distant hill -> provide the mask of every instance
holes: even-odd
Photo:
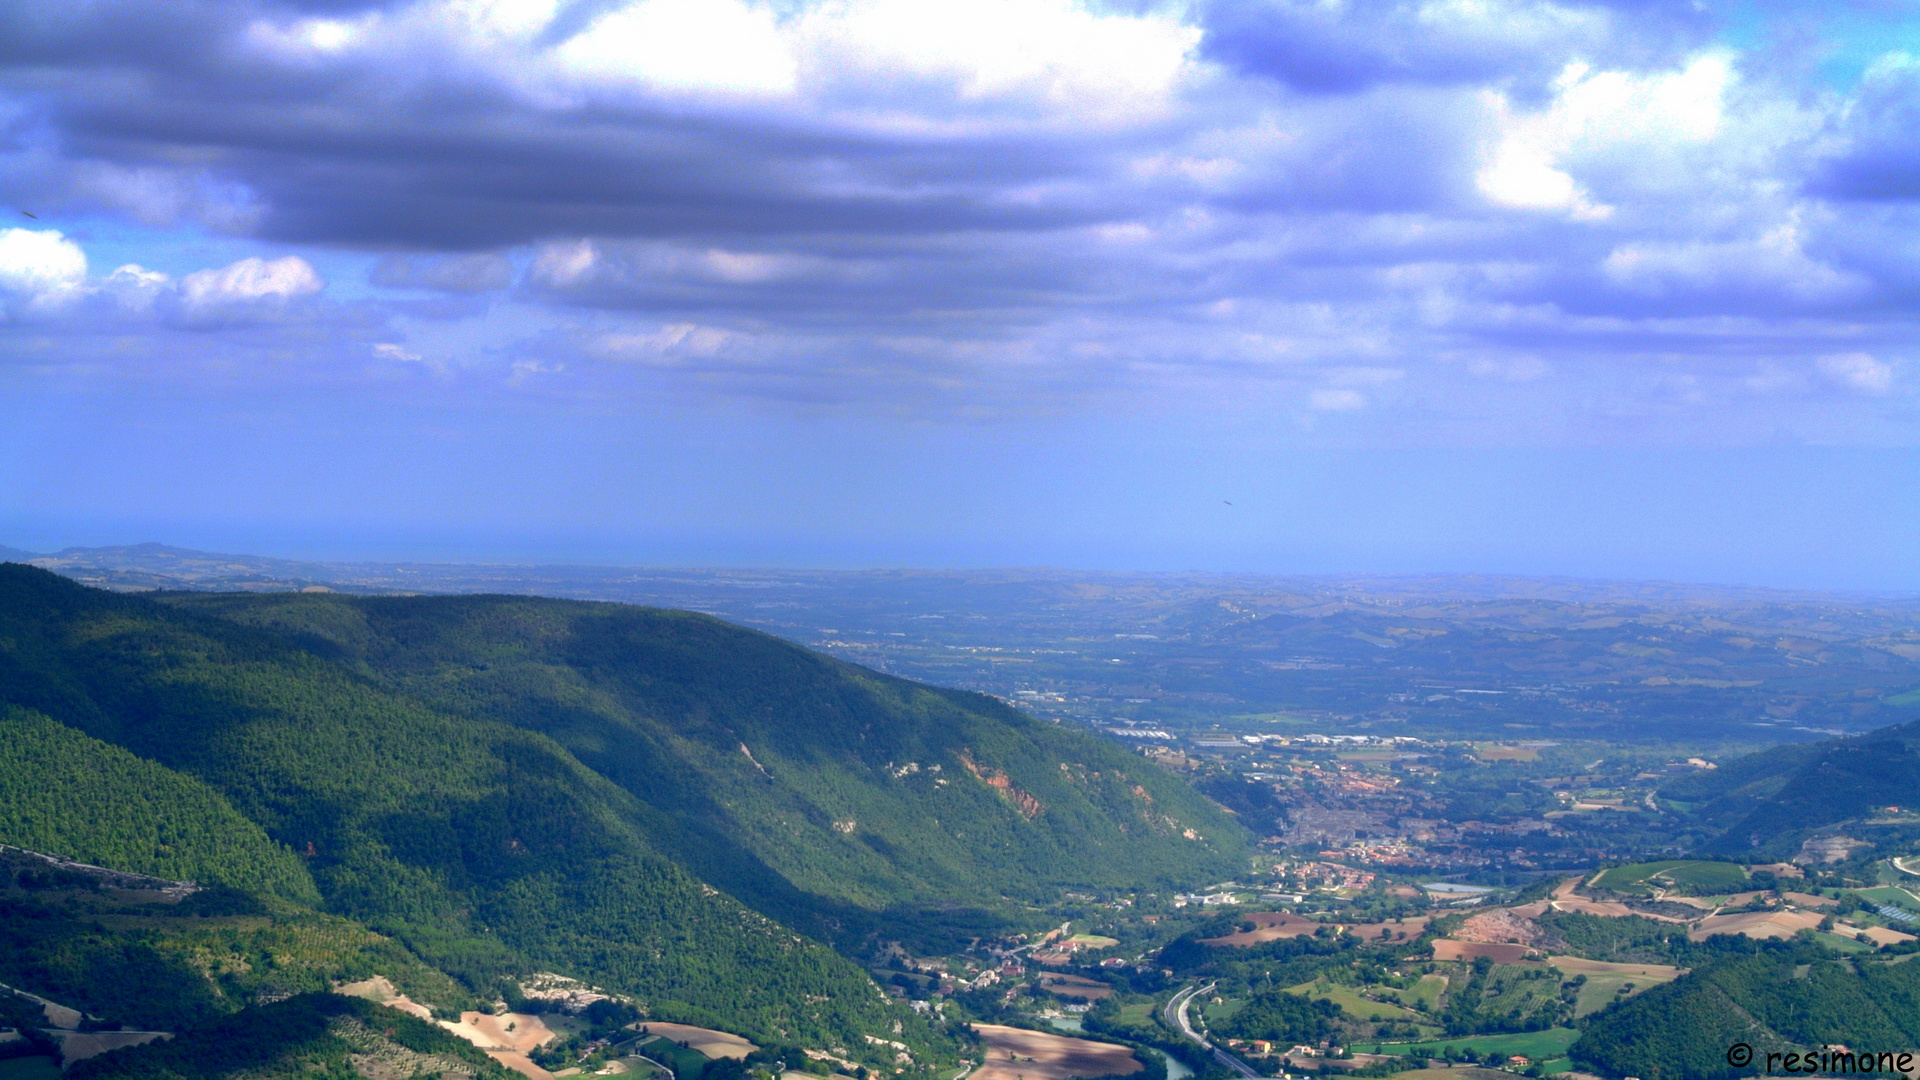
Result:
[[[860,1034],[888,1032],[920,1050],[932,1045],[926,1022],[887,1003],[862,969],[782,926],[781,918],[822,935],[868,932],[896,913],[1053,895],[1063,886],[1142,887],[1230,874],[1245,865],[1244,835],[1225,815],[1173,777],[1120,749],[1021,714],[989,698],[890,679],[703,616],[602,604],[498,597],[136,596],[94,590],[29,566],[0,566],[0,703],[29,711],[63,753],[127,754],[215,796],[195,804],[211,823],[228,807],[301,862],[327,912],[361,921],[486,996],[503,980],[544,968],[640,998],[661,1018],[711,1022],[750,1034],[861,1046]],[[0,780],[16,790],[35,781],[13,773]],[[133,786],[167,786],[159,773]]]
[[[1777,747],[1724,763],[1719,769],[1684,777],[1660,789],[1660,797],[1685,803],[1691,815],[1718,834],[1704,850],[1721,853],[1755,852],[1770,857],[1788,857],[1814,832],[1844,823],[1885,816],[1885,808],[1898,805],[1911,811],[1920,800],[1920,720],[1856,736],[1800,745]]]
[[[105,589],[281,592],[320,587],[351,594],[507,594],[612,601],[707,612],[892,675],[1015,698],[1040,714],[1099,727],[1129,718],[1196,730],[1245,724],[1252,714],[1337,715],[1414,734],[1506,738],[1521,724],[1558,737],[1633,741],[1804,742],[1909,719],[1903,704],[1920,689],[1920,599],[1757,588],[1470,575],[1346,576],[1101,572],[1047,569],[817,571],[379,562],[314,562],[143,545],[65,549],[32,563]]]
[[[1785,943],[1741,946],[1737,941],[1731,946],[1753,952],[1710,964],[1667,985],[1655,987],[1592,1017],[1570,1051],[1576,1064],[1608,1076],[1635,1076],[1651,1080],[1714,1080],[1779,1072],[1781,1066],[1765,1067],[1767,1053],[1804,1052],[1839,1043],[1858,1051],[1902,1051],[1920,1044],[1920,965],[1877,959],[1834,960],[1820,947]],[[1733,1068],[1726,1059],[1730,1048],[1743,1042],[1755,1053],[1749,1068]],[[1867,1075],[1875,1070],[1838,1067],[1816,1070],[1825,1075]]]

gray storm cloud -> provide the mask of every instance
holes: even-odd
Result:
[[[55,267],[47,240],[0,243],[9,336],[63,337],[79,355],[102,326],[53,293],[160,295],[156,314],[125,305],[114,333],[207,334],[246,321],[247,347],[353,361],[428,356],[433,336],[447,369],[540,381],[694,377],[720,392],[816,400],[998,401],[1024,387],[1061,403],[1088,392],[1263,396],[1298,416],[1473,435],[1495,399],[1535,437],[1580,437],[1583,408],[1737,438],[1800,424],[1808,437],[1847,429],[1849,401],[1899,430],[1911,423],[1911,331],[1920,275],[1913,176],[1920,157],[1920,67],[1891,49],[1845,89],[1809,77],[1786,56],[1726,43],[1711,9],[1622,4],[1213,1],[1186,8],[1084,6],[1063,0],[869,0],[775,6],[736,0],[612,0],[590,4],[425,1],[393,4],[17,4],[0,14],[1,195],[53,214],[247,237],[262,252],[246,272],[203,266],[159,286]],[[318,287],[318,251],[362,260],[369,298],[340,300]],[[326,326],[351,327],[351,349],[311,344]],[[259,294],[196,302],[194,283]],[[481,323],[509,344],[474,348]]]

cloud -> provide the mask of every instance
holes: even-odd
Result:
[[[87,277],[87,260],[83,250],[57,229],[37,230],[11,228],[0,232],[0,290],[12,295],[25,312],[55,310],[79,298]]]
[[[1214,400],[1354,414],[1337,427],[1386,433],[1413,424],[1432,438],[1478,438],[1491,424],[1537,422],[1539,438],[1643,437],[1645,424],[1703,438],[1821,426],[1829,432],[1908,390],[1894,375],[1847,375],[1826,356],[1901,357],[1920,295],[1920,208],[1904,187],[1920,159],[1920,81],[1909,58],[1882,56],[1853,87],[1815,79],[1766,34],[1729,37],[1705,8],[1566,0],[1205,0],[1192,6],[1064,0],[399,0],[377,4],[98,2],[47,12],[0,11],[1,195],[90,222],[134,223],[165,249],[100,279],[68,270],[7,291],[10,317],[37,332],[172,339],[337,358],[356,377],[422,352],[449,374],[493,369],[492,383],[611,401],[626,387],[980,414],[1021,402]],[[209,233],[253,259],[188,270]],[[1725,421],[1668,419],[1681,399]]]
[[[189,313],[200,314],[261,304],[275,304],[319,293],[326,285],[311,265],[300,257],[290,255],[269,261],[258,257],[245,258],[222,268],[201,270],[185,275],[180,282],[182,305]]]
[[[1321,388],[1310,391],[1309,404],[1313,410],[1331,412],[1354,411],[1366,408],[1368,404],[1367,398],[1357,390],[1342,388]]]
[[[1891,365],[1865,353],[1854,352],[1824,356],[1819,359],[1819,368],[1829,379],[1853,391],[1873,395],[1884,395],[1893,388],[1894,371]]]

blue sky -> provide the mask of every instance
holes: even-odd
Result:
[[[1058,0],[455,0],[217,3],[12,4],[0,23],[0,542],[36,548],[146,540],[301,555],[832,565],[1051,565],[1122,568],[1571,573],[1920,591],[1920,373],[1920,10],[1911,4],[1272,0],[1089,4]]]

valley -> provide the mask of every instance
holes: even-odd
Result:
[[[1736,1008],[1755,1046],[1784,1048],[1831,1037],[1887,1046],[1920,1044],[1905,1002],[1920,945],[1920,826],[1920,722],[1760,749],[1749,737],[1684,728],[1663,739],[1546,721],[1537,732],[1276,714],[1082,723],[1042,698],[918,684],[690,612],[522,596],[98,590],[16,563],[0,568],[0,864],[0,982],[11,988],[0,1077],[66,1063],[72,1077],[487,1076],[633,1075],[661,1080],[1122,1078],[1416,1074],[1437,1064],[1540,1076],[1722,1076],[1685,1034]],[[1904,710],[1893,683],[1866,718]]]

